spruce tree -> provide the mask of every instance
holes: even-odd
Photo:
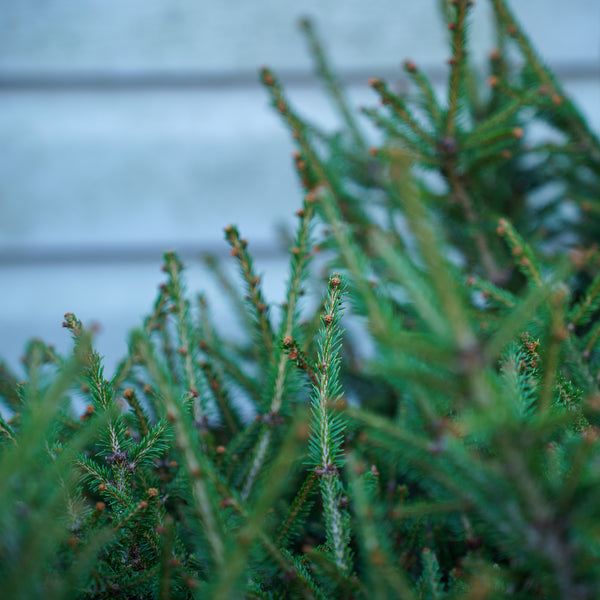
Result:
[[[472,1],[441,2],[451,37],[448,83],[443,101],[414,61],[403,64],[413,88],[401,95],[380,78],[369,82],[383,107],[354,112],[310,22],[301,22],[319,74],[345,125],[338,132],[324,132],[299,115],[272,70],[261,69],[260,79],[298,147],[293,159],[304,194],[290,250],[285,303],[277,306],[265,296],[249,244],[233,224],[224,233],[240,277],[233,283],[217,258],[206,259],[240,318],[235,334],[227,338],[211,318],[207,299],[186,293],[184,265],[173,251],[164,254],[164,277],[151,315],[130,336],[129,353],[108,379],[90,333],[68,312],[63,323],[74,339],[72,355],[63,358],[37,339],[26,348],[23,381],[4,364],[0,369],[0,396],[6,418],[0,420],[0,591],[11,599],[360,598],[422,600],[533,598],[592,600],[600,596],[599,468],[600,260],[597,247],[600,188],[600,141],[532,46],[504,0],[491,0],[497,36],[485,84],[469,60],[468,25]],[[364,118],[381,132],[376,145],[364,134]],[[543,125],[547,138],[533,135],[533,125]],[[546,202],[534,201],[546,189]]]

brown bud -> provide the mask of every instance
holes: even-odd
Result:
[[[499,83],[499,79],[497,76],[493,75],[489,77],[488,77],[487,81],[488,85],[492,88],[496,88],[497,87]]]
[[[292,348],[289,352],[288,355],[290,360],[294,361],[298,359],[299,355],[299,353],[297,349],[296,348]]]
[[[330,281],[330,284],[332,288],[337,288],[341,283],[341,279],[337,276],[333,276]]]
[[[379,548],[374,548],[370,553],[370,559],[371,563],[377,567],[384,566],[386,562],[384,556],[382,552]]]
[[[515,139],[520,139],[523,137],[524,133],[523,129],[520,127],[515,127],[513,130],[513,137],[517,138]]]
[[[105,510],[106,506],[104,502],[97,502],[95,506],[96,511],[101,512],[102,512]]]
[[[291,335],[288,335],[283,338],[283,344],[284,346],[288,346],[292,345],[293,341],[293,339]]]
[[[500,50],[498,48],[494,48],[496,49],[491,50],[489,56],[491,60],[496,61],[500,59],[502,55],[501,54]]]
[[[318,193],[317,191],[313,189],[306,194],[305,199],[305,203],[310,204],[315,203],[318,199]]]
[[[407,72],[414,73],[416,72],[418,68],[416,63],[411,60],[406,60],[404,63],[404,67]]]
[[[97,488],[97,490],[101,492],[106,490],[106,484],[104,483],[100,483]]]
[[[563,98],[558,94],[556,93],[554,94],[553,94],[551,99],[553,104],[556,106],[560,106],[563,102]]]
[[[448,22],[447,25],[448,30],[453,31],[456,29],[456,23],[452,22]]]
[[[226,450],[226,448],[222,445],[220,445],[216,447],[216,453],[220,455],[224,454]]]
[[[517,30],[518,32],[516,25],[511,23],[511,24],[508,25],[507,29],[507,33],[512,36],[517,34]]]
[[[514,256],[518,256],[522,254],[523,252],[522,248],[519,246],[517,246],[513,248],[512,253]]]
[[[506,160],[510,159],[512,156],[511,150],[505,149],[501,151],[501,157],[505,159]]]
[[[265,85],[272,86],[275,82],[273,75],[268,71],[267,70],[263,70],[262,75],[262,80]]]
[[[157,489],[152,487],[153,488],[149,488],[147,492],[149,497],[156,497],[160,494],[159,493]]]
[[[567,328],[563,326],[561,326],[556,328],[554,332],[554,336],[558,341],[562,341],[566,340],[569,336],[569,332]]]
[[[368,85],[375,88],[376,87],[379,85],[381,85],[382,81],[381,79],[373,77],[371,77],[368,81]]]
[[[152,388],[150,384],[145,384],[143,388],[144,393],[146,393],[146,394],[151,392]]]
[[[143,510],[147,508],[148,506],[148,502],[144,500],[143,500],[138,503],[138,507]]]
[[[330,314],[328,314],[323,317],[323,319],[327,326],[328,325],[332,323],[334,319],[334,315]]]
[[[374,147],[370,147],[368,151],[371,156],[376,156],[378,153],[378,148]]]
[[[90,404],[86,406],[85,414],[86,413],[87,415],[91,415],[94,413],[95,409],[96,408],[92,405]]]
[[[279,112],[283,113],[287,112],[287,106],[284,101],[281,100],[277,102],[276,107]]]
[[[134,395],[134,390],[131,388],[126,388],[123,392],[123,396],[127,399],[129,399],[133,397]]]

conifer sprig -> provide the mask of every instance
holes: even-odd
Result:
[[[600,191],[595,136],[537,56],[503,0],[493,0],[498,50],[492,51],[487,90],[482,93],[468,64],[468,0],[443,0],[452,54],[445,107],[438,103],[429,80],[411,60],[404,63],[417,95],[394,94],[381,79],[372,82],[387,108],[364,111],[384,133],[381,146],[367,151],[359,124],[311,26],[304,24],[321,78],[341,117],[342,130],[330,133],[314,126],[297,112],[273,74],[265,68],[260,76],[298,147],[292,159],[305,195],[289,254],[289,274],[283,304],[269,308],[245,241],[232,226],[225,231],[242,274],[240,286],[215,263],[211,268],[239,315],[234,336],[213,323],[205,299],[188,299],[180,258],[167,252],[164,269],[168,276],[142,329],[132,333],[128,355],[110,379],[81,322],[69,312],[64,320],[74,339],[73,357],[65,358],[37,339],[26,347],[22,377],[0,362],[0,590],[12,600],[252,598],[463,600],[503,597],[593,600],[600,596],[599,506],[600,414],[600,283],[596,199]],[[306,311],[301,299],[320,285],[309,264],[318,250],[330,276],[325,302],[312,298],[316,310]],[[528,121],[550,125],[568,141],[530,143]],[[342,348],[342,301],[352,307]],[[516,48],[523,64],[506,60]],[[545,203],[535,196],[555,189]]]
[[[321,490],[327,538],[336,565],[342,573],[348,574],[351,569],[349,549],[348,545],[350,536],[348,515],[341,507],[343,488],[339,473],[343,463],[341,448],[344,434],[344,421],[340,413],[333,413],[333,407],[341,401],[342,391],[339,380],[341,333],[339,322],[342,312],[342,300],[345,287],[339,274],[335,274],[329,278],[329,291],[322,320],[317,361],[317,383],[314,387],[312,397],[312,424],[309,442],[309,458],[315,469]]]

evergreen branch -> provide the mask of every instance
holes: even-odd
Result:
[[[268,317],[268,307],[265,301],[262,293],[260,277],[255,274],[251,256],[247,250],[247,240],[241,239],[238,231],[234,226],[230,225],[225,230],[226,238],[232,247],[231,255],[237,258],[243,278],[246,284],[249,293],[248,299],[254,311],[254,318],[259,332],[260,340],[264,347],[264,355],[267,359],[267,362],[271,362],[273,358],[273,340],[274,336],[271,324]]]
[[[449,61],[450,65],[450,72],[448,86],[448,105],[445,126],[445,135],[449,138],[455,138],[456,118],[459,107],[461,83],[461,75],[464,71],[466,60],[466,18],[468,9],[471,3],[469,0],[458,0],[452,3],[456,6],[456,20],[450,22],[449,26],[452,32],[452,47],[453,53],[452,57]]]
[[[504,0],[491,0],[498,23],[504,24],[507,32],[516,42],[520,50],[527,61],[527,65],[532,68],[542,85],[551,96],[554,106],[562,108],[562,113],[587,149],[596,164],[600,161],[600,141],[590,128],[586,121],[569,98],[568,98],[550,70],[540,61],[528,39],[512,14]]]
[[[588,359],[592,352],[595,348],[600,338],[600,320],[591,328],[585,339],[585,348],[582,354]]]
[[[384,80],[376,78],[369,79],[369,85],[380,95],[382,104],[390,106],[394,113],[400,120],[404,124],[411,130],[418,140],[428,144],[431,147],[435,147],[435,141],[418,123],[411,115],[404,100],[399,96],[391,92],[388,88]]]
[[[501,218],[498,223],[497,234],[503,236],[513,255],[518,262],[519,267],[528,280],[532,280],[536,285],[541,286],[542,282],[539,267],[531,249],[524,241],[507,219]]]
[[[414,62],[407,60],[404,64],[404,68],[413,82],[419,90],[422,101],[422,105],[429,117],[435,131],[440,127],[442,118],[442,112],[432,86],[429,81]]]
[[[15,434],[10,424],[0,415],[0,435],[7,438],[11,442],[16,446],[18,443],[16,439]]]
[[[500,304],[508,308],[514,308],[516,305],[518,300],[508,291],[497,286],[474,275],[468,275],[466,282],[467,285],[481,291],[485,298],[490,298]]]
[[[185,376],[185,386],[195,398],[194,405],[194,416],[199,422],[205,418],[205,410],[203,397],[197,391],[199,382],[197,381],[194,362],[197,349],[196,338],[190,321],[189,310],[189,303],[185,298],[181,278],[181,273],[184,267],[177,255],[173,252],[166,252],[164,256],[165,268],[169,278],[167,285],[168,296],[171,303],[171,309],[177,320],[177,332],[180,344],[177,353],[183,361],[183,369]]]
[[[519,127],[505,127],[490,130],[476,137],[469,135],[467,139],[461,143],[461,150],[466,150],[479,149],[479,154],[478,159],[481,159],[481,154],[497,154],[499,147],[509,145],[508,143],[522,138],[523,134],[523,130]]]
[[[297,368],[303,370],[309,377],[313,385],[317,385],[318,382],[314,367],[311,365],[302,349],[298,347],[297,341],[290,336],[283,338],[282,345],[287,353],[288,358],[295,364]]]
[[[530,104],[540,93],[536,90],[529,90],[513,99],[502,108],[479,123],[470,131],[466,139],[461,143],[461,147],[464,148],[480,146],[486,143],[484,140],[489,139],[490,134],[499,128],[505,126],[510,119],[518,114],[519,110],[530,105]]]
[[[329,64],[321,43],[317,35],[314,25],[311,20],[305,18],[300,21],[300,27],[308,42],[310,51],[315,65],[317,75],[325,84],[330,95],[333,100],[347,127],[357,148],[364,153],[367,148],[364,140],[353,114],[350,110],[340,81],[336,76]]]
[[[432,600],[444,600],[446,596],[442,580],[442,575],[439,568],[439,564],[435,553],[429,548],[424,548],[421,555],[424,568],[419,584],[422,591],[422,597]]]
[[[315,201],[314,194],[310,193],[305,196],[303,207],[299,213],[300,221],[296,237],[296,245],[292,248],[291,271],[287,292],[287,301],[284,308],[284,313],[280,330],[283,341],[293,337],[300,316],[297,310],[297,302],[300,295],[300,286],[306,277],[309,257],[310,225],[314,210],[313,206]],[[278,349],[276,356],[276,369],[269,410],[271,415],[278,415],[282,404],[288,373],[288,359],[286,354],[282,349]],[[271,439],[271,429],[263,430],[254,458],[242,491],[242,496],[244,500],[249,496],[257,476],[260,472],[268,451]],[[268,72],[263,72],[263,79],[269,81]]]
[[[363,108],[362,113],[366,116],[380,129],[387,134],[389,138],[402,145],[403,149],[408,152],[413,160],[427,164],[431,164],[435,166],[435,158],[428,156],[426,148],[400,130],[392,120],[381,115],[379,111],[367,108]],[[394,148],[383,147],[377,149],[373,148],[369,152],[373,155],[393,156]]]
[[[223,352],[224,343],[218,338],[213,341],[209,341],[205,338],[199,342],[199,346],[202,351],[219,363],[225,373],[242,388],[260,405],[263,401],[263,391],[258,383],[252,378],[247,375],[239,366],[240,360],[232,359]]]
[[[184,407],[176,398],[152,353],[151,347],[147,339],[142,332],[137,332],[135,339],[136,348],[141,354],[160,392],[167,416],[167,420],[173,423],[176,433],[177,444],[182,454],[191,481],[191,485],[195,500],[195,508],[199,513],[211,548],[214,561],[218,565],[222,565],[224,560],[224,540],[215,514],[215,510],[206,479],[206,458],[198,446],[197,440]]]
[[[141,405],[133,388],[126,388],[123,392],[123,397],[128,404],[133,408],[142,436],[145,437],[148,435],[149,427],[149,419]]]
[[[340,500],[343,490],[337,469],[341,466],[341,444],[343,440],[344,424],[340,417],[331,415],[331,406],[338,401],[342,393],[338,379],[339,367],[339,349],[341,342],[339,323],[344,285],[338,274],[334,274],[329,281],[329,295],[325,305],[320,336],[318,359],[317,384],[314,388],[312,398],[312,407],[313,419],[309,444],[309,456],[312,463],[316,465],[315,471],[319,478],[325,516],[328,543],[332,549],[336,565],[342,573],[349,573],[351,569],[348,546],[350,535],[346,516],[340,508]]]
[[[331,227],[331,231],[355,286],[366,305],[367,311],[370,317],[369,324],[375,336],[383,336],[387,334],[390,321],[386,316],[392,312],[391,307],[383,305],[385,300],[376,296],[367,279],[367,270],[365,256],[354,245],[349,234],[344,226],[335,202],[332,188],[328,186],[327,192],[320,194],[321,204],[326,220]]]
[[[314,598],[310,586],[301,573],[264,531],[264,525],[267,514],[280,494],[291,466],[296,457],[300,441],[299,430],[291,432],[281,447],[277,458],[270,467],[270,479],[268,484],[261,487],[253,503],[252,509],[248,510],[244,504],[231,490],[227,490],[223,483],[215,480],[215,484],[224,496],[227,505],[232,507],[243,519],[243,525],[236,536],[235,543],[231,545],[212,596],[213,600],[227,600],[232,597],[254,541],[259,540],[285,574],[295,574],[299,578],[300,590],[304,598]]]
[[[312,494],[314,485],[317,480],[317,475],[314,471],[308,475],[289,508],[288,514],[285,520],[280,527],[279,535],[276,541],[278,546],[285,546],[290,535],[290,531],[300,518],[306,512],[309,505],[308,500]]]
[[[153,426],[131,452],[130,456],[131,468],[137,465],[147,463],[154,460],[166,452],[169,446],[169,427],[167,423],[163,421]]]
[[[383,529],[377,527],[377,523],[373,518],[372,500],[365,489],[365,482],[356,475],[361,466],[352,452],[347,455],[348,465],[348,474],[350,478],[354,501],[353,505],[358,524],[358,534],[361,540],[361,550],[365,554],[364,559],[368,565],[369,587],[376,598],[387,598],[384,582],[394,591],[397,597],[406,600],[416,600],[406,576],[397,566],[392,564],[389,554],[381,540]]]
[[[540,408],[543,413],[547,413],[550,409],[554,384],[556,378],[559,361],[559,357],[562,343],[568,338],[569,333],[564,323],[564,315],[567,296],[566,290],[563,288],[555,292],[551,299],[549,334],[544,353],[543,360],[543,373],[541,390],[539,402]]]
[[[247,500],[254,485],[256,479],[265,462],[272,436],[272,428],[263,428],[258,443],[255,449],[253,458],[241,493],[241,497],[243,501]],[[283,364],[281,361],[279,364]]]
[[[577,326],[582,326],[588,324],[593,314],[600,305],[600,274],[598,274],[587,289],[585,297],[570,310],[567,318],[570,329]]]
[[[12,410],[18,410],[21,405],[21,399],[17,391],[18,380],[9,368],[4,361],[0,360],[0,398],[4,399],[4,400]]]
[[[240,425],[239,420],[231,408],[232,402],[226,389],[218,374],[210,363],[203,361],[200,365],[208,382],[221,413],[227,425],[233,434],[239,433]]]
[[[406,195],[405,199],[407,216],[415,234],[420,252],[429,270],[432,283],[447,321],[451,327],[457,349],[462,352],[467,352],[473,349],[475,342],[474,334],[471,330],[457,286],[457,282],[450,276],[450,271],[439,246],[439,240],[430,221],[427,217],[426,207],[418,200],[416,193]]]

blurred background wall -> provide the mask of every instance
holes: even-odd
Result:
[[[203,251],[227,253],[222,227],[234,221],[251,243],[271,301],[281,300],[286,262],[278,242],[276,224],[290,224],[301,199],[289,156],[293,148],[278,116],[271,110],[256,77],[257,67],[267,63],[281,75],[292,101],[319,122],[335,128],[335,116],[317,88],[303,40],[296,28],[298,16],[312,15],[355,105],[377,103],[365,82],[370,75],[401,79],[400,62],[409,56],[443,82],[448,49],[437,0],[297,0],[293,2],[270,0],[0,0],[0,354],[15,367],[27,339],[38,336],[62,349],[69,347],[68,335],[61,327],[63,313],[72,310],[86,323],[97,322],[103,327],[97,343],[110,368],[126,350],[126,333],[151,308],[160,276],[160,259],[165,248],[179,249],[188,265],[189,289],[207,291],[217,318],[225,313],[217,292],[196,258]],[[512,0],[513,8],[544,58],[557,70],[573,97],[600,132],[600,2],[596,0]],[[474,55],[482,66],[493,44],[487,2],[478,0],[470,31]]]

